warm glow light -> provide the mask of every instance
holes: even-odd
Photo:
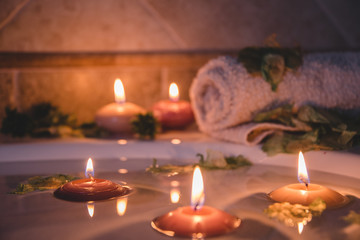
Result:
[[[299,222],[298,225],[298,230],[299,234],[301,234],[303,230],[304,226],[303,222]]]
[[[178,203],[180,199],[180,192],[179,190],[175,188],[176,189],[172,189],[170,192],[170,198],[172,203]]]
[[[170,186],[173,187],[179,187],[180,186],[180,182],[175,180],[174,180],[170,182]]]
[[[120,104],[125,102],[126,99],[125,94],[124,88],[121,80],[120,79],[116,79],[114,85],[115,102]]]
[[[95,216],[94,215],[94,207],[95,205],[93,201],[90,201],[87,203],[87,207],[90,218],[91,217]]]
[[[193,174],[192,188],[191,199],[191,206],[195,209],[193,210],[197,210],[201,209],[201,208],[204,203],[205,198],[204,189],[203,179],[202,176],[199,166],[196,166],[196,167]]]
[[[116,142],[121,145],[126,145],[127,144],[127,140],[125,139],[120,139]]]
[[[179,139],[175,139],[177,138],[171,140],[172,145],[173,144],[176,145],[181,143],[181,140]]]
[[[91,158],[89,158],[87,164],[86,170],[85,172],[85,176],[88,178],[93,178],[94,176],[94,172],[93,163]]]
[[[123,174],[129,173],[128,172],[128,170],[126,169],[118,169],[118,173]]]
[[[298,179],[300,183],[304,183],[307,186],[310,182],[309,176],[307,170],[304,158],[302,153],[300,150],[299,154],[298,163]]]
[[[117,213],[119,216],[123,216],[125,214],[127,206],[127,198],[121,198],[117,199]]]
[[[178,101],[179,99],[179,94],[178,85],[177,87],[176,83],[171,83],[170,87],[169,88],[169,96],[170,100],[174,101]]]

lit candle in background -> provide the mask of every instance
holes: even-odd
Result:
[[[198,238],[210,237],[227,233],[235,229],[240,226],[241,220],[238,218],[220,210],[207,206],[203,206],[205,198],[202,175],[199,166],[194,169],[191,199],[191,206],[180,207],[175,210],[156,218],[151,222],[151,226],[156,230],[168,236],[178,236]]]
[[[299,152],[298,165],[298,179],[300,183],[294,184],[290,184],[283,187],[277,189],[273,191],[268,194],[271,199],[278,202],[288,202],[294,204],[308,205],[318,198],[321,198],[326,204],[326,208],[334,208],[346,205],[349,201],[349,198],[333,190],[317,184],[310,184],[310,181],[305,162],[302,152]]]
[[[194,117],[190,103],[186,101],[179,100],[179,93],[178,86],[174,83],[172,83],[169,88],[169,100],[162,100],[153,105],[153,113],[155,118],[157,118],[163,128],[170,129],[183,128],[188,125],[194,121]]]
[[[132,103],[126,101],[125,91],[122,83],[120,79],[116,79],[114,84],[114,88],[115,102],[104,106],[97,111],[95,116],[95,120],[98,126],[102,127],[107,130],[113,133],[127,133],[131,132],[131,121],[137,114],[147,112],[139,106]]]
[[[126,195],[130,193],[131,189],[126,186],[122,186],[111,181],[103,179],[94,178],[94,169],[91,157],[89,158],[87,164],[85,175],[87,178],[75,180],[67,183],[58,188],[54,193],[54,196],[61,199],[71,201],[81,201],[86,202],[91,201],[111,199],[112,198]]]
[[[177,87],[176,83],[171,83],[169,89],[169,99],[174,102],[178,102],[179,100],[179,94],[178,85]]]

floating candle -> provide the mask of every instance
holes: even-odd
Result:
[[[116,133],[122,133],[131,132],[131,121],[136,114],[147,112],[139,106],[132,103],[126,101],[125,93],[123,85],[120,79],[116,79],[114,86],[115,102],[107,105],[101,108],[97,111],[95,116],[95,120],[98,125],[99,126],[104,128],[111,132]]]
[[[271,199],[275,201],[282,202],[288,202],[292,204],[296,204],[307,205],[311,204],[315,199],[320,198],[326,203],[326,208],[335,208],[340,207],[345,205],[349,202],[349,198],[333,190],[318,184],[310,184],[310,181],[305,162],[302,152],[300,151],[298,161],[298,179],[300,183],[294,184],[290,184],[283,187],[277,189],[273,191],[268,194]]]
[[[218,209],[206,206],[202,206],[204,202],[203,180],[202,179],[200,168],[196,167],[194,171],[193,180],[191,199],[191,206],[182,207],[156,218],[151,222],[151,226],[156,230],[168,236],[178,236],[198,238],[210,237],[227,233],[235,229],[240,226],[241,220],[238,218]]]
[[[153,111],[154,117],[156,117],[164,128],[182,128],[186,126],[194,121],[194,117],[190,103],[186,101],[179,100],[179,91],[177,85],[174,83],[172,83],[169,88],[169,100],[163,100],[156,103],[153,107]]]
[[[94,171],[91,157],[89,159],[86,168],[85,175],[90,178],[75,180],[65,184],[60,187],[54,192],[54,196],[61,199],[71,201],[89,201],[104,200],[129,194],[131,191],[130,187],[120,185],[105,179],[100,179],[94,178]]]

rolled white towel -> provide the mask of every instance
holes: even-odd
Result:
[[[216,138],[251,145],[259,143],[264,137],[277,129],[292,130],[296,129],[277,124],[260,123],[256,124],[250,122],[256,114],[286,104],[294,104],[298,106],[308,104],[319,107],[349,109],[360,109],[360,53],[320,53],[306,55],[302,66],[295,72],[287,71],[282,81],[275,92],[271,90],[271,86],[262,77],[250,75],[242,64],[231,57],[220,57],[210,61],[200,69],[190,88],[190,96],[195,117],[200,130]],[[254,136],[254,131],[259,133]]]

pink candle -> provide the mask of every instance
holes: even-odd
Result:
[[[186,101],[179,100],[179,93],[177,85],[174,83],[172,83],[169,88],[169,100],[163,100],[156,103],[153,107],[153,114],[159,121],[164,128],[182,128],[186,126],[194,121],[194,117],[190,103]]]
[[[326,208],[333,208],[340,207],[345,205],[349,202],[349,198],[333,190],[323,186],[316,184],[310,184],[310,180],[307,171],[304,158],[302,153],[300,151],[298,162],[298,178],[300,183],[287,185],[283,187],[277,189],[273,191],[268,194],[271,199],[275,201],[282,202],[288,202],[292,204],[296,204],[307,205],[311,204],[315,199],[320,198],[326,203]]]
[[[93,178],[94,174],[93,166],[91,157],[89,158],[85,175],[90,177],[89,178],[76,180],[70,182],[63,185],[57,189],[54,193],[55,197],[66,200],[73,201],[90,201],[103,200],[121,196],[129,194],[131,190],[130,188],[120,185],[108,180],[102,179]]]
[[[114,84],[115,102],[107,105],[101,108],[97,111],[95,116],[95,120],[98,125],[99,126],[104,128],[111,132],[116,133],[131,132],[131,121],[136,114],[147,112],[139,106],[129,102],[126,102],[125,93],[123,85],[120,79],[117,79]]]
[[[210,237],[227,233],[235,229],[240,226],[241,221],[240,219],[225,212],[208,206],[203,206],[204,200],[203,181],[199,167],[196,167],[193,178],[192,193],[191,198],[192,206],[181,207],[175,210],[154,219],[151,224],[154,229],[169,236],[178,236],[198,238]]]

